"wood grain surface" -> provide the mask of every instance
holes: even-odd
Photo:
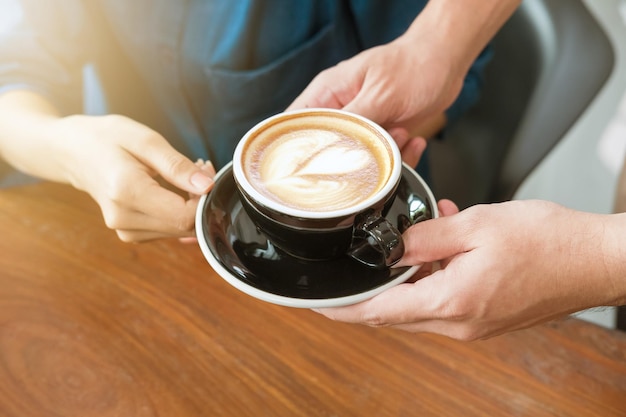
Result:
[[[418,335],[333,322],[311,311],[271,305],[237,291],[213,272],[195,244],[185,245],[173,240],[136,244],[123,243],[105,227],[97,206],[84,194],[59,184],[43,184],[0,190],[0,417],[60,416],[308,416],[626,416],[626,334],[574,319],[569,319],[483,341],[467,343],[427,334]]]

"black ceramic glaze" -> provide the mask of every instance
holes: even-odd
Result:
[[[244,209],[232,175],[232,171],[229,167],[223,173],[204,202],[202,208],[201,227],[202,235],[198,237],[205,240],[212,255],[226,271],[241,282],[264,292],[297,299],[329,299],[359,294],[379,287],[397,278],[409,268],[391,268],[377,269],[365,266],[346,255],[323,261],[308,261],[288,254],[274,245],[256,226]],[[416,222],[432,218],[433,210],[426,191],[414,172],[405,166],[396,197],[386,217],[402,232]]]

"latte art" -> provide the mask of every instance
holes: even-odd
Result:
[[[324,212],[350,208],[376,194],[387,183],[393,163],[389,147],[368,125],[356,123],[352,120],[335,117],[309,116],[283,120],[258,132],[254,139],[249,141],[243,153],[243,164],[248,180],[257,191],[273,201],[289,207],[307,211]]]
[[[377,160],[363,143],[358,140],[344,137],[335,132],[316,130],[303,130],[293,132],[278,139],[265,149],[263,157],[258,161],[257,176],[253,180],[260,191],[286,205],[300,209],[329,211],[349,207],[367,198],[378,190],[380,171]]]

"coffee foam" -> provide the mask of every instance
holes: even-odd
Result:
[[[392,165],[390,151],[378,132],[367,125],[349,120],[327,116],[314,115],[284,120],[265,128],[248,145],[243,155],[248,179],[257,190],[271,199],[287,206],[308,211],[331,211],[351,207],[375,194],[384,186],[390,174]]]

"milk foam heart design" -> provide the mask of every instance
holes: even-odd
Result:
[[[326,210],[350,206],[376,192],[378,181],[363,182],[363,178],[379,178],[381,174],[378,162],[362,141],[342,135],[337,132],[308,129],[290,133],[276,140],[264,150],[264,162],[258,170],[260,188],[287,205],[291,205],[290,201],[298,201],[298,206],[314,210],[322,208]]]

